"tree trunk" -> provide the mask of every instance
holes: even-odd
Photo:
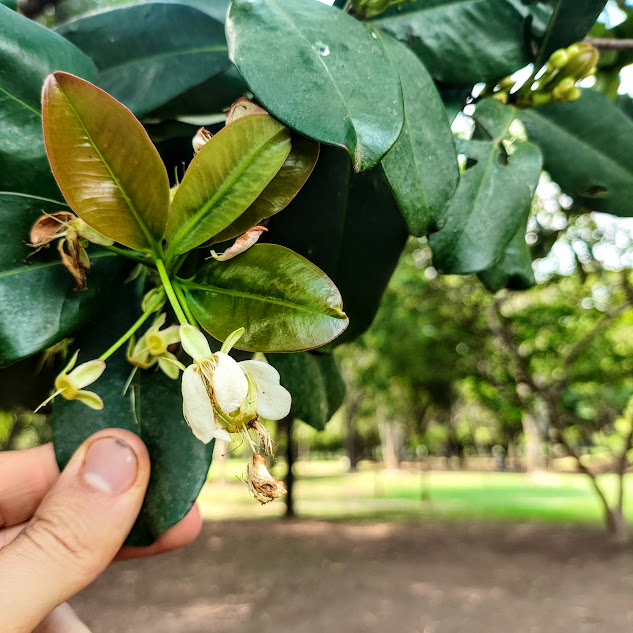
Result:
[[[622,508],[616,507],[605,510],[605,522],[608,531],[617,542],[624,543],[628,542],[630,538],[629,526],[623,514]]]
[[[287,472],[285,482],[287,493],[285,500],[286,505],[285,518],[295,518],[294,495],[294,483],[295,479],[293,469],[295,462],[295,448],[293,438],[294,416],[291,414],[284,419],[284,423],[286,432],[286,452]]]
[[[387,419],[383,412],[381,416],[379,412],[379,430],[381,441],[384,465],[386,469],[391,470],[399,469],[400,465],[400,456],[402,441],[402,435],[398,424],[392,420]]]
[[[541,465],[541,460],[542,456],[541,449],[541,435],[538,423],[535,414],[531,412],[524,412],[522,419],[522,423],[526,445],[526,455],[527,459],[526,468],[528,476],[533,476],[537,474],[542,470]]]
[[[358,409],[357,402],[353,401],[347,404],[345,412],[345,448],[349,461],[349,472],[356,472],[359,460],[358,439],[354,422]]]

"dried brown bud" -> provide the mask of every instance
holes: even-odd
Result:
[[[232,105],[227,113],[226,125],[229,125],[239,118],[253,114],[268,114],[268,112],[263,108],[244,97],[239,99]]]
[[[197,132],[192,141],[192,145],[194,150],[194,154],[200,153],[199,152],[214,135],[202,126]]]
[[[67,269],[72,275],[77,283],[74,290],[79,291],[86,288],[86,274],[85,269],[90,267],[90,261],[85,250],[79,243],[79,237],[75,232],[74,239],[59,240],[58,247],[62,262]],[[67,253],[65,246],[69,247]]]
[[[288,493],[282,481],[272,476],[267,469],[265,459],[260,455],[254,452],[252,461],[247,467],[246,478],[246,482],[251,493],[261,504],[265,504]]]
[[[76,216],[70,212],[58,212],[58,213],[43,215],[35,222],[31,230],[30,237],[30,246],[35,247],[41,247],[46,246],[56,239],[64,236],[68,228],[68,223],[76,219]]]
[[[241,253],[247,250],[256,243],[263,232],[267,231],[267,228],[258,225],[250,229],[236,239],[233,245],[221,254],[216,253],[213,249],[211,252],[211,256],[218,261],[226,261],[235,257]]]

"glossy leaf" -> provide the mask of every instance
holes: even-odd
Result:
[[[525,238],[527,222],[523,222],[516,234],[512,239],[502,257],[490,268],[478,274],[480,280],[486,288],[492,292],[496,292],[503,288],[514,290],[525,290],[536,284],[532,264],[532,259]]]
[[[285,210],[271,219],[267,236],[271,241],[285,245],[312,261],[330,276],[342,294],[344,308],[350,319],[350,326],[332,344],[336,345],[353,340],[365,331],[373,321],[383,294],[407,239],[407,230],[384,175],[380,169],[360,174],[353,174],[350,160],[345,153],[335,148],[323,146],[314,172],[297,196]]]
[[[292,149],[279,171],[248,209],[229,226],[214,237],[213,242],[218,243],[238,236],[257,224],[284,209],[296,195],[311,174],[318,158],[319,152],[319,144],[295,133],[292,137]]]
[[[223,24],[210,16],[192,7],[181,4],[145,3],[137,5],[125,6],[81,17],[59,27],[58,31],[92,58],[99,70],[99,86],[127,106],[138,116],[142,115],[168,102],[189,89],[216,75],[223,73],[230,65]]]
[[[566,193],[571,196],[582,206],[588,209],[626,217],[633,216],[633,155],[629,149],[633,144],[633,121],[612,102],[601,94],[590,90],[583,90],[582,97],[577,101],[567,104],[556,104],[541,108],[522,111],[519,115],[525,126],[531,140],[538,144],[543,154],[545,168]]]
[[[345,148],[349,153],[357,170],[365,170],[377,164],[398,138],[403,124],[402,96],[396,72],[376,39],[364,25],[342,11],[311,0],[235,0],[230,7],[226,28],[230,57],[258,99],[271,114],[298,132],[321,142]]]
[[[47,79],[43,93],[43,118],[45,143],[53,172],[66,200],[74,211],[92,227],[114,240],[135,249],[156,251],[164,232],[169,208],[169,184],[166,171],[156,150],[142,126],[124,106],[90,83],[65,73],[56,73]]]
[[[490,99],[479,103],[475,116],[478,129],[491,140],[462,141],[457,149],[467,157],[466,171],[462,173],[458,188],[446,211],[445,222],[441,230],[431,235],[429,241],[433,254],[434,266],[441,272],[448,274],[462,274],[481,271],[490,267],[503,253],[524,219],[538,182],[542,165],[541,155],[537,147],[531,143],[514,141],[512,153],[508,156],[501,142],[515,114],[514,109]]]
[[[517,0],[420,0],[416,2],[402,2],[371,21],[371,22],[410,46],[436,80],[452,84],[471,84],[497,80],[521,68],[529,62],[528,53],[524,44],[524,22],[527,9]]]
[[[62,264],[57,249],[53,246],[35,253],[27,244],[31,227],[35,221],[43,212],[52,213],[69,210],[65,204],[51,200],[23,194],[1,192],[0,197],[0,224],[8,237],[0,250],[0,366],[9,364],[43,350],[71,334],[95,315],[109,299],[110,291],[120,285],[124,271],[128,268],[123,260],[117,256],[92,246],[87,248],[92,264],[88,274],[88,290],[79,292],[74,292],[75,281]]]
[[[199,270],[193,281],[187,283],[187,297],[194,314],[204,328],[215,338],[223,341],[234,330],[244,326],[246,332],[236,345],[239,349],[268,352],[275,351],[299,351],[324,345],[334,339],[347,327],[348,321],[343,309],[340,293],[330,279],[316,266],[287,248],[272,244],[254,246],[235,258],[225,262],[212,261]]]
[[[42,86],[47,75],[55,70],[65,70],[94,81],[96,70],[91,60],[71,44],[56,34],[0,4],[0,191],[11,191],[63,199],[51,172],[43,143],[40,99]]]
[[[432,79],[423,65],[407,47],[388,35],[382,35],[382,40],[390,57],[398,70],[402,86],[405,108],[405,123],[401,136],[381,163],[397,202],[411,235],[418,236],[426,235],[430,228],[437,228],[437,223],[457,186],[459,175],[455,145],[444,105]]]
[[[152,117],[159,120],[172,119],[179,119],[187,121],[195,120],[197,125],[207,125],[211,115],[225,112],[232,103],[248,93],[248,88],[236,69],[232,65],[228,70],[207,80],[184,93],[152,112]],[[205,116],[207,120],[202,121]]]
[[[323,354],[307,352],[292,354],[266,354],[267,361],[280,373],[282,385],[292,394],[292,415],[318,430],[322,430],[343,403],[346,389],[335,357],[331,354]]]
[[[537,45],[539,50],[535,63],[537,67],[542,66],[553,52],[560,48],[565,48],[575,42],[582,41],[592,28],[606,4],[606,0],[552,0],[553,9],[552,16],[542,39]]]
[[[183,418],[180,381],[167,378],[162,372],[154,370],[139,370],[125,396],[121,395],[132,368],[126,360],[124,347],[107,361],[107,371],[91,386],[103,399],[106,407],[101,411],[94,411],[77,401],[68,401],[58,397],[53,404],[54,443],[59,466],[63,468],[79,445],[88,437],[99,430],[114,427],[128,429],[141,437],[148,449],[152,465],[149,485],[141,512],[125,544],[137,546],[149,545],[162,533],[181,519],[189,511],[205,481],[212,458],[213,442],[206,445],[196,439]],[[94,327],[88,328],[75,343],[81,350],[79,362],[93,358],[102,352],[106,341],[114,341],[139,316],[130,308],[138,303],[126,293],[125,302]]]
[[[241,118],[223,129],[206,144],[190,164],[174,198],[167,227],[168,255],[184,253],[208,241],[233,222],[249,208],[277,173],[288,156],[291,146],[290,131],[269,115],[259,114]]]

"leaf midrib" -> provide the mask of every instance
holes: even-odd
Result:
[[[240,165],[223,184],[212,197],[203,204],[178,231],[175,235],[169,249],[178,254],[177,247],[193,230],[201,217],[207,214],[226,194],[235,185],[238,180],[242,178],[252,163],[273,144],[280,135],[285,133],[287,128],[283,127],[258,147],[256,151],[252,153],[248,160]],[[214,234],[202,240],[202,243],[214,237]],[[223,227],[221,231],[228,227]]]
[[[102,71],[109,71],[118,70],[126,67],[153,61],[170,57],[189,55],[195,55],[213,52],[228,52],[228,45],[217,46],[200,47],[193,49],[174,50],[166,52],[149,55],[141,56],[116,64],[98,67]],[[227,57],[227,65],[230,63]]]
[[[18,269],[14,269],[0,273],[0,278],[4,278],[23,273],[30,272],[41,269],[50,268],[56,266],[62,266],[61,258],[58,260],[53,260],[49,262],[43,262],[39,264],[30,265],[26,265]],[[98,253],[90,256],[90,260],[101,259],[107,257],[116,257],[116,253],[103,252],[105,253]]]
[[[72,103],[63,90],[61,86],[58,87],[66,100],[76,119],[85,133],[88,140],[93,148],[123,197],[137,224],[141,230],[147,241],[148,245],[151,250],[155,250],[155,243],[152,235],[128,194],[124,189],[120,180],[115,174],[94,141],[92,137]]]
[[[580,137],[560,125],[541,115],[531,113],[529,115],[526,113],[528,120],[532,115],[538,120],[544,122],[547,126],[555,131],[559,132],[568,137],[583,147],[594,152],[612,166],[618,171],[624,173],[627,177],[629,179],[633,178],[633,170],[629,170],[596,146],[592,145]]]
[[[274,4],[277,8],[286,18],[299,35],[304,41],[310,50],[313,57],[315,57],[321,64],[340,98],[349,119],[354,136],[355,154],[358,146],[358,137],[354,123],[355,120],[352,114],[351,110],[346,101],[328,67],[321,56],[315,51],[313,46],[303,33],[296,23],[292,19],[274,0],[270,0],[271,4]]]
[[[4,93],[11,99],[23,106],[25,108],[36,114],[39,118],[43,117],[41,111],[35,108],[29,104],[25,101],[18,97],[1,86],[0,87],[0,92]]]
[[[250,294],[246,292],[223,288],[209,284],[208,285],[188,282],[186,285],[187,290],[197,290],[231,296],[240,299],[244,299],[277,305],[294,310],[316,314],[330,318],[342,319],[334,309],[329,309],[335,314],[329,314],[325,312],[309,308],[308,306],[292,303],[286,301],[252,293]]]

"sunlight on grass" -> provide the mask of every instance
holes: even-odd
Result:
[[[296,504],[298,514],[303,517],[330,519],[431,520],[495,520],[569,522],[595,524],[602,520],[600,505],[586,477],[579,474],[544,473],[533,479],[522,473],[432,471],[423,473],[417,470],[386,471],[364,463],[358,473],[349,473],[336,461],[302,462],[297,465]],[[286,508],[281,501],[261,506],[249,496],[246,487],[236,479],[246,464],[240,460],[230,460],[225,467],[226,484],[218,481],[218,472],[213,468],[199,499],[205,519],[254,518],[280,517]],[[615,496],[616,478],[610,475],[603,475],[601,479],[611,497]],[[284,464],[278,462],[272,471],[280,478],[285,470]],[[633,495],[633,480],[626,485],[627,498]],[[633,508],[626,515],[633,521]]]

